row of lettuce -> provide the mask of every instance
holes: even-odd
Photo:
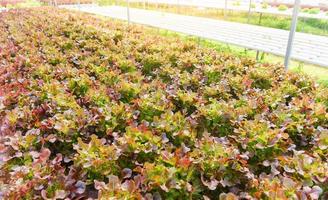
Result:
[[[73,199],[77,198],[122,199],[309,199],[328,198],[328,103],[327,88],[322,88],[305,76],[285,71],[281,65],[259,64],[247,58],[237,57],[203,48],[192,42],[150,34],[141,27],[100,19],[93,16],[49,8],[34,8],[0,13],[0,152],[0,199]]]
[[[76,4],[90,4],[98,2],[98,0],[97,1],[91,0],[1,0],[0,3],[0,7],[10,9],[20,8],[35,7],[39,7],[45,5],[57,5]]]

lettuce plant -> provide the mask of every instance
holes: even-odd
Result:
[[[147,28],[134,25],[127,27],[124,23],[95,17],[91,15],[53,8],[41,8],[11,10],[0,14],[0,199],[200,199],[328,199],[328,189],[328,90],[304,75],[285,71],[282,65],[258,63],[254,60],[204,48],[191,41],[184,41],[176,37],[163,37],[153,34]]]

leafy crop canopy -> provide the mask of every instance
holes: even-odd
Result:
[[[327,113],[328,103],[327,89],[321,88],[308,78],[297,74],[286,72],[280,65],[258,64],[247,58],[233,56],[200,47],[193,42],[153,35],[136,26],[127,27],[122,23],[99,19],[93,16],[49,8],[15,10],[0,13],[0,105],[0,198],[9,199],[74,199],[78,198],[121,199],[307,199],[328,199],[328,117]]]

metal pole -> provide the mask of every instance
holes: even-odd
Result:
[[[127,4],[127,15],[128,25],[130,25],[130,13],[129,4],[129,0],[126,0]]]
[[[224,19],[226,19],[227,13],[227,1],[229,0],[225,0],[224,14]]]
[[[289,33],[289,37],[286,51],[284,63],[286,69],[288,69],[288,67],[291,55],[293,43],[294,38],[297,25],[297,22],[300,5],[300,0],[295,0],[293,12],[291,28]]]
[[[252,0],[249,0],[249,5],[248,16],[247,23],[249,23],[250,19],[251,12]]]

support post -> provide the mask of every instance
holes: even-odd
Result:
[[[127,17],[128,25],[130,25],[130,13],[129,4],[129,0],[126,0],[127,6]]]
[[[288,41],[285,57],[284,64],[285,68],[288,69],[288,67],[291,55],[294,38],[297,25],[297,22],[300,5],[300,0],[295,0],[293,12],[291,28],[290,29]]]
[[[262,52],[261,59],[262,60],[264,60],[265,54],[265,52]]]
[[[228,1],[227,3],[228,0],[225,0],[224,14],[224,19],[226,19],[227,15],[227,5]]]
[[[250,19],[251,12],[252,0],[249,0],[249,4],[248,15],[247,23],[249,23]]]
[[[259,53],[260,53],[258,49],[256,52],[256,61],[260,60],[259,59]]]
[[[259,25],[261,25],[261,22],[263,13],[261,11],[259,19]]]

